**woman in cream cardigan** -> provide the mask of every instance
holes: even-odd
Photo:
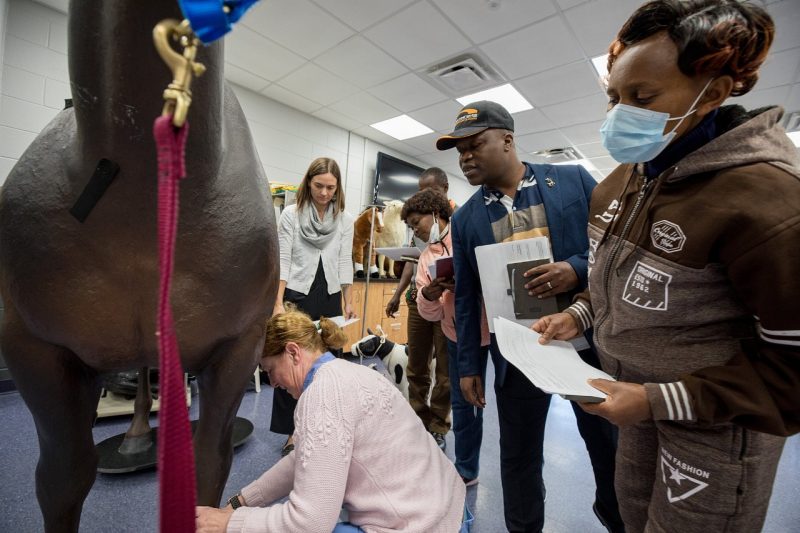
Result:
[[[339,166],[332,158],[320,157],[311,163],[298,189],[296,204],[288,206],[282,211],[279,226],[280,264],[280,283],[273,314],[284,313],[284,302],[291,302],[317,320],[322,316],[332,317],[343,315],[347,318],[354,317],[351,292],[353,276],[352,253],[353,229],[353,217],[344,211],[345,201]],[[282,450],[282,455],[288,454],[293,448],[292,434],[294,430],[293,418],[296,401],[284,391],[275,388],[270,431],[289,436]]]

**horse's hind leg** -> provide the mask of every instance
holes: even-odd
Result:
[[[36,493],[44,520],[44,530],[48,533],[77,532],[84,500],[95,480],[97,460],[91,429],[100,392],[99,381],[95,372],[84,364],[70,351],[41,341],[33,337],[22,324],[11,305],[4,317],[2,332],[2,350],[16,385],[34,418],[40,447],[40,455],[36,471]]]
[[[264,320],[260,320],[238,339],[223,343],[216,347],[211,357],[212,363],[198,375],[200,398],[200,417],[194,437],[195,462],[197,466],[197,505],[218,506],[230,469],[233,457],[232,436],[234,420],[249,381],[252,377],[263,347]]]

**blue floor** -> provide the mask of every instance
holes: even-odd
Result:
[[[547,497],[545,533],[601,533],[605,531],[594,518],[591,509],[594,488],[589,460],[575,426],[574,416],[568,403],[554,397],[548,419],[545,445]],[[38,532],[43,529],[34,491],[34,472],[38,451],[35,429],[30,415],[17,393],[0,394],[0,475],[2,479],[0,486],[0,532]],[[81,526],[82,533],[157,531],[157,478],[154,471],[122,475],[98,474],[95,484],[84,505]],[[227,498],[276,462],[285,437],[268,432],[272,390],[266,385],[261,393],[247,392],[238,415],[253,421],[255,428],[252,437],[236,451],[232,470],[224,493]],[[493,392],[490,386],[487,392],[488,407],[485,413],[480,482],[476,487],[468,489],[468,501],[476,517],[473,533],[499,533],[504,531],[499,465],[497,418]],[[788,440],[780,466],[764,531],[768,533],[788,533],[800,531],[800,508],[796,502],[800,490],[800,437],[796,436]],[[99,420],[94,430],[95,442],[126,431],[129,417]],[[452,458],[453,436],[449,433],[447,455]],[[192,419],[197,417],[198,404],[195,396],[191,410]],[[490,368],[488,382],[493,379]],[[150,423],[157,424],[154,416]]]

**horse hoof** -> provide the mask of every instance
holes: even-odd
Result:
[[[358,278],[364,278],[365,276],[365,274],[363,270],[359,270],[355,272],[355,277]]]

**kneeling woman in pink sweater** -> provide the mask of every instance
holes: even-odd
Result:
[[[454,533],[461,531],[465,508],[465,489],[462,480],[398,390],[379,372],[332,356],[328,350],[342,347],[346,340],[343,332],[331,321],[322,318],[320,331],[305,313],[294,310],[272,317],[266,324],[266,340],[261,361],[261,368],[268,373],[272,384],[285,389],[299,401],[295,413],[294,451],[231,499],[225,508],[197,507],[197,532],[277,532],[288,533],[358,531],[369,532],[439,532]],[[349,512],[349,524],[336,524],[342,507]],[[286,502],[273,503],[287,496]]]

